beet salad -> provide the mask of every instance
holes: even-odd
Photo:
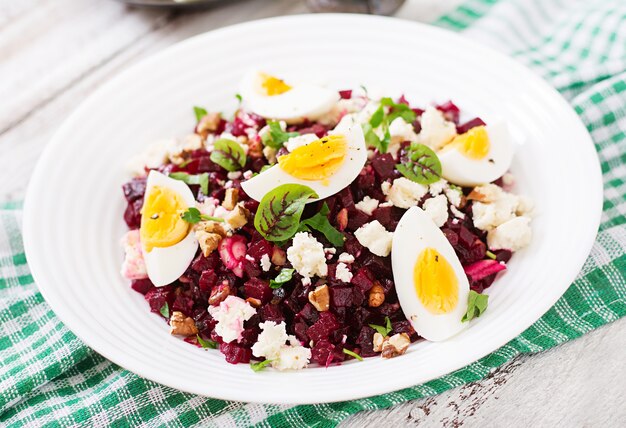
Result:
[[[229,115],[195,106],[195,132],[181,139],[157,141],[129,164],[134,177],[122,187],[128,205],[123,216],[129,230],[123,238],[125,254],[121,272],[135,290],[143,295],[151,310],[168,322],[171,333],[198,347],[218,349],[229,363],[249,363],[252,369],[293,370],[373,357],[391,358],[401,356],[417,340],[443,341],[459,333],[488,308],[488,296],[484,292],[504,270],[513,253],[530,244],[532,202],[511,192],[515,181],[509,170],[516,145],[505,123],[465,118],[454,103],[414,106],[404,97],[373,96],[364,88],[341,91],[252,71],[242,80],[236,113]]]

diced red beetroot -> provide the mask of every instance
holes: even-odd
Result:
[[[477,126],[482,126],[486,125],[484,121],[481,119],[477,117],[457,126],[457,132],[458,134],[462,134]]]
[[[464,266],[483,259],[486,251],[486,245],[480,238],[461,223],[457,224],[447,223],[442,229],[444,233],[453,247],[461,262]]]
[[[228,237],[221,240],[218,248],[221,259],[224,264],[228,269],[232,270],[235,275],[239,277],[243,277],[243,261],[245,257],[247,248],[246,247],[246,238],[241,235],[233,235],[232,237]]]
[[[466,266],[464,266],[464,270],[470,281],[474,282],[479,281],[486,277],[497,273],[501,271],[506,270],[505,264],[497,261],[489,259],[490,260],[481,260]]]
[[[357,178],[355,184],[360,189],[366,190],[374,186],[375,182],[375,178],[374,169],[370,165],[366,165]]]
[[[261,239],[251,244],[248,249],[247,254],[251,256],[257,263],[261,260],[262,256],[265,255],[272,256],[273,246],[270,242],[266,240],[261,238]]]
[[[341,99],[351,99],[352,97],[352,90],[340,90],[339,93]]]
[[[351,284],[358,287],[365,293],[366,293],[373,287],[374,283],[374,278],[368,268],[362,267],[354,274],[352,279]]]
[[[192,314],[192,310],[194,303],[191,297],[186,296],[181,293],[175,299],[171,306],[171,311],[177,311],[182,312],[185,316],[189,316]]]
[[[504,249],[500,250],[493,251],[496,255],[496,259],[497,261],[507,263],[511,258],[513,253],[509,250]]]
[[[304,344],[308,344],[310,340],[306,332],[308,328],[307,324],[305,322],[301,321],[296,321],[294,325],[294,333],[297,338],[300,342]]]
[[[352,287],[332,287],[328,290],[330,290],[331,298],[331,307],[337,308],[338,307],[345,307],[352,306],[353,302],[353,296]]]
[[[448,101],[440,105],[436,106],[437,109],[442,112],[447,121],[451,121],[457,124],[459,123],[460,115],[460,110],[452,101]]]
[[[326,127],[320,124],[315,123],[310,126],[305,127],[297,130],[301,135],[306,134],[315,134],[318,138],[322,138],[323,137],[327,134],[328,130]]]
[[[139,199],[143,199],[145,193],[146,187],[146,178],[135,178],[130,181],[124,184],[122,187],[125,199],[129,203]]]
[[[387,153],[376,156],[372,161],[372,165],[376,173],[381,181],[395,178],[398,174],[395,169],[395,165],[396,163],[392,155]]]
[[[398,98],[397,103],[400,104],[404,104],[408,106],[410,106],[410,104],[404,94],[403,94]]]
[[[406,333],[411,337],[412,341],[416,340],[418,337],[414,329],[411,324],[408,320],[398,321],[392,322],[392,334]]]
[[[328,341],[327,339],[317,341],[311,350],[311,360],[315,362],[321,366],[328,367],[332,361],[333,357],[333,353],[335,346]]]
[[[352,255],[356,258],[357,257],[359,257],[363,250],[363,247],[353,235],[349,235],[344,243],[344,251]]]
[[[312,304],[308,303],[302,308],[303,309],[296,314],[296,319],[305,321],[309,326],[316,322],[319,318],[319,312],[314,308]]]
[[[174,299],[174,287],[170,285],[162,287],[156,287],[153,289],[148,291],[144,297],[148,303],[152,312],[159,314],[162,307],[167,303],[171,309]]]
[[[370,218],[369,216],[360,210],[355,210],[349,215],[347,229],[350,231],[355,231],[366,223],[369,222]]]
[[[382,315],[390,317],[400,310],[400,306],[399,303],[388,303],[386,302],[377,308],[379,313],[383,314]]]
[[[312,326],[308,328],[307,333],[310,339],[316,342],[329,336],[329,334],[338,329],[340,326],[334,314],[330,312],[321,312],[318,320]]]
[[[360,257],[359,261],[361,265],[367,268],[374,278],[387,278],[392,277],[392,273],[391,266],[389,258],[385,258],[375,255],[371,253],[367,253]]]
[[[252,350],[233,343],[221,343],[219,348],[221,353],[225,355],[226,362],[233,364],[244,363],[249,363],[252,356]]]
[[[220,265],[219,254],[216,252],[212,252],[209,256],[205,258],[201,252],[194,260],[191,265],[191,268],[196,272],[201,273],[206,270],[214,270]]]
[[[131,288],[136,291],[144,295],[154,288],[154,286],[151,281],[147,278],[143,279],[140,279],[132,280],[131,284]]]
[[[375,330],[365,324],[359,331],[359,333],[356,339],[356,343],[361,349],[361,356],[366,357],[373,356],[377,354],[373,350],[373,345],[372,341]]]
[[[355,209],[354,205],[355,205],[353,197],[349,187],[345,188],[339,192],[339,196],[341,201],[342,206],[348,210],[348,212],[352,212]]]
[[[354,306],[359,306],[363,304],[366,299],[365,293],[363,291],[360,287],[351,287],[352,291],[352,295],[353,303]]]
[[[202,291],[209,292],[217,283],[217,274],[212,270],[207,270],[201,273],[198,283],[199,286]]]
[[[257,340],[259,331],[258,327],[255,326],[259,325],[257,321],[254,328],[246,328],[242,333],[242,337],[238,344],[242,346],[248,347],[252,347]]]
[[[285,320],[282,310],[280,306],[275,304],[269,304],[262,306],[259,310],[259,314],[262,321],[273,321],[278,324]]]
[[[254,261],[250,261],[247,258],[243,260],[243,269],[247,277],[252,278],[260,276],[263,272],[261,268],[260,264]]]
[[[129,229],[133,230],[139,228],[141,223],[141,211],[143,204],[143,198],[135,200],[128,204],[126,209],[124,213],[124,219]]]
[[[264,304],[268,303],[271,299],[273,295],[272,290],[269,286],[269,282],[265,280],[258,278],[252,278],[246,282],[244,286],[244,291],[245,297],[251,297],[260,300]]]
[[[390,231],[394,231],[402,216],[404,212],[404,210],[391,206],[384,206],[376,208],[372,215],[372,220],[378,220],[386,229]]]

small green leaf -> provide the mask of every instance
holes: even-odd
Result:
[[[191,224],[195,224],[203,220],[208,221],[224,222],[224,218],[215,217],[202,214],[196,207],[191,207],[181,215],[182,219]]]
[[[242,94],[237,93],[236,95],[235,93],[235,96],[239,103],[242,103],[243,99],[241,95]]]
[[[386,98],[381,99],[381,105],[388,106],[389,108],[389,112],[387,116],[388,123],[393,122],[396,118],[401,117],[405,122],[409,123],[413,123],[416,118],[416,114],[408,105],[401,103],[396,103],[390,98],[386,97]]]
[[[227,139],[218,139],[214,144],[214,148],[210,155],[210,160],[230,172],[238,170],[244,167],[247,161],[245,153],[242,147],[235,141]]]
[[[385,113],[383,105],[381,104],[378,108],[372,115],[369,121],[369,123],[374,129],[381,125],[382,122],[385,115]]]
[[[405,163],[396,165],[396,169],[403,175],[413,181],[422,184],[431,184],[441,179],[442,168],[440,161],[435,152],[427,146],[422,144],[411,145],[408,156],[409,160]]]
[[[368,325],[379,333],[384,337],[388,336],[388,334],[392,331],[392,327],[390,319],[387,317],[385,317],[386,326],[381,326],[373,324],[368,324]]]
[[[358,354],[345,348],[343,348],[343,353],[345,353],[347,355],[351,356],[356,359],[360,361],[363,361],[363,358]]]
[[[216,349],[218,346],[217,342],[215,342],[211,340],[206,340],[197,335],[197,340],[200,345],[205,349]]]
[[[170,317],[169,306],[167,302],[166,301],[162,307],[161,307],[159,311],[161,315],[165,318],[169,318]]]
[[[250,366],[251,368],[254,372],[258,372],[262,370],[272,362],[274,360],[263,360],[265,361],[257,362],[250,362]]]
[[[269,284],[270,288],[275,289],[279,288],[286,283],[292,279],[295,270],[292,268],[283,268],[276,277],[275,279],[271,280]]]
[[[497,256],[492,252],[487,250],[486,252],[486,256],[491,259],[494,260],[496,260]]]
[[[199,185],[203,194],[208,196],[209,188],[209,174],[205,173],[193,175],[183,172],[174,172],[169,174],[169,177],[178,180],[182,181],[189,185]]]
[[[384,152],[381,144],[381,140],[378,136],[374,131],[372,127],[369,123],[362,124],[362,127],[366,144],[368,147],[372,147],[376,149],[381,153],[386,153],[386,148]]]
[[[275,121],[269,121],[268,123],[269,131],[262,136],[262,143],[266,146],[268,146],[278,150],[283,147],[284,143],[288,141],[291,138],[299,135],[299,132],[289,132],[283,131],[281,127],[279,122]]]
[[[336,247],[341,247],[344,245],[345,237],[341,232],[331,225],[327,217],[330,211],[326,203],[324,203],[320,212],[309,218],[301,221],[298,231],[309,231],[310,228],[322,233],[329,242]]]
[[[195,106],[193,108],[195,115],[197,123],[198,122],[205,116],[208,114],[207,110],[201,107]]]
[[[255,215],[254,224],[257,231],[270,242],[283,241],[292,237],[297,231],[301,216],[307,201],[311,198],[318,198],[318,195],[310,187],[298,184],[284,184],[268,192],[262,199]]]
[[[485,294],[480,294],[474,291],[475,290],[470,290],[468,298],[468,307],[467,311],[463,317],[461,321],[463,322],[467,322],[473,319],[481,316],[487,308],[488,304],[488,300],[489,296]]]

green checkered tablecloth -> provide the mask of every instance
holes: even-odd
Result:
[[[362,410],[379,409],[409,400],[432,395],[485,377],[495,368],[523,353],[539,352],[575,338],[626,314],[626,62],[626,2],[619,0],[470,0],[435,23],[508,53],[546,79],[569,100],[591,133],[601,161],[604,181],[604,210],[599,234],[590,255],[577,279],[554,307],[524,333],[494,353],[460,370],[428,383],[381,396],[348,402],[310,406],[257,405],[224,401],[186,394],[143,379],[111,363],[84,345],[58,319],[42,298],[29,272],[21,240],[19,204],[0,204],[0,425],[17,426],[130,426],[187,426],[197,424],[212,426],[334,426],[348,416]]]

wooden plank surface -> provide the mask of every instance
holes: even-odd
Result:
[[[203,11],[187,12],[131,8],[112,0],[0,0],[0,150],[0,201],[21,200],[38,157],[49,139],[66,116],[86,97],[104,82],[137,61],[178,41],[209,30],[239,22],[272,16],[307,12],[303,1],[291,0],[232,1],[224,6]],[[407,403],[387,410],[360,413],[344,422],[343,427],[416,426],[583,426],[626,427],[626,372],[624,353],[626,346],[626,318],[572,342],[539,355],[524,356],[501,368],[484,381],[458,388],[438,396]],[[403,18],[427,21],[461,0],[413,0],[398,13]]]

